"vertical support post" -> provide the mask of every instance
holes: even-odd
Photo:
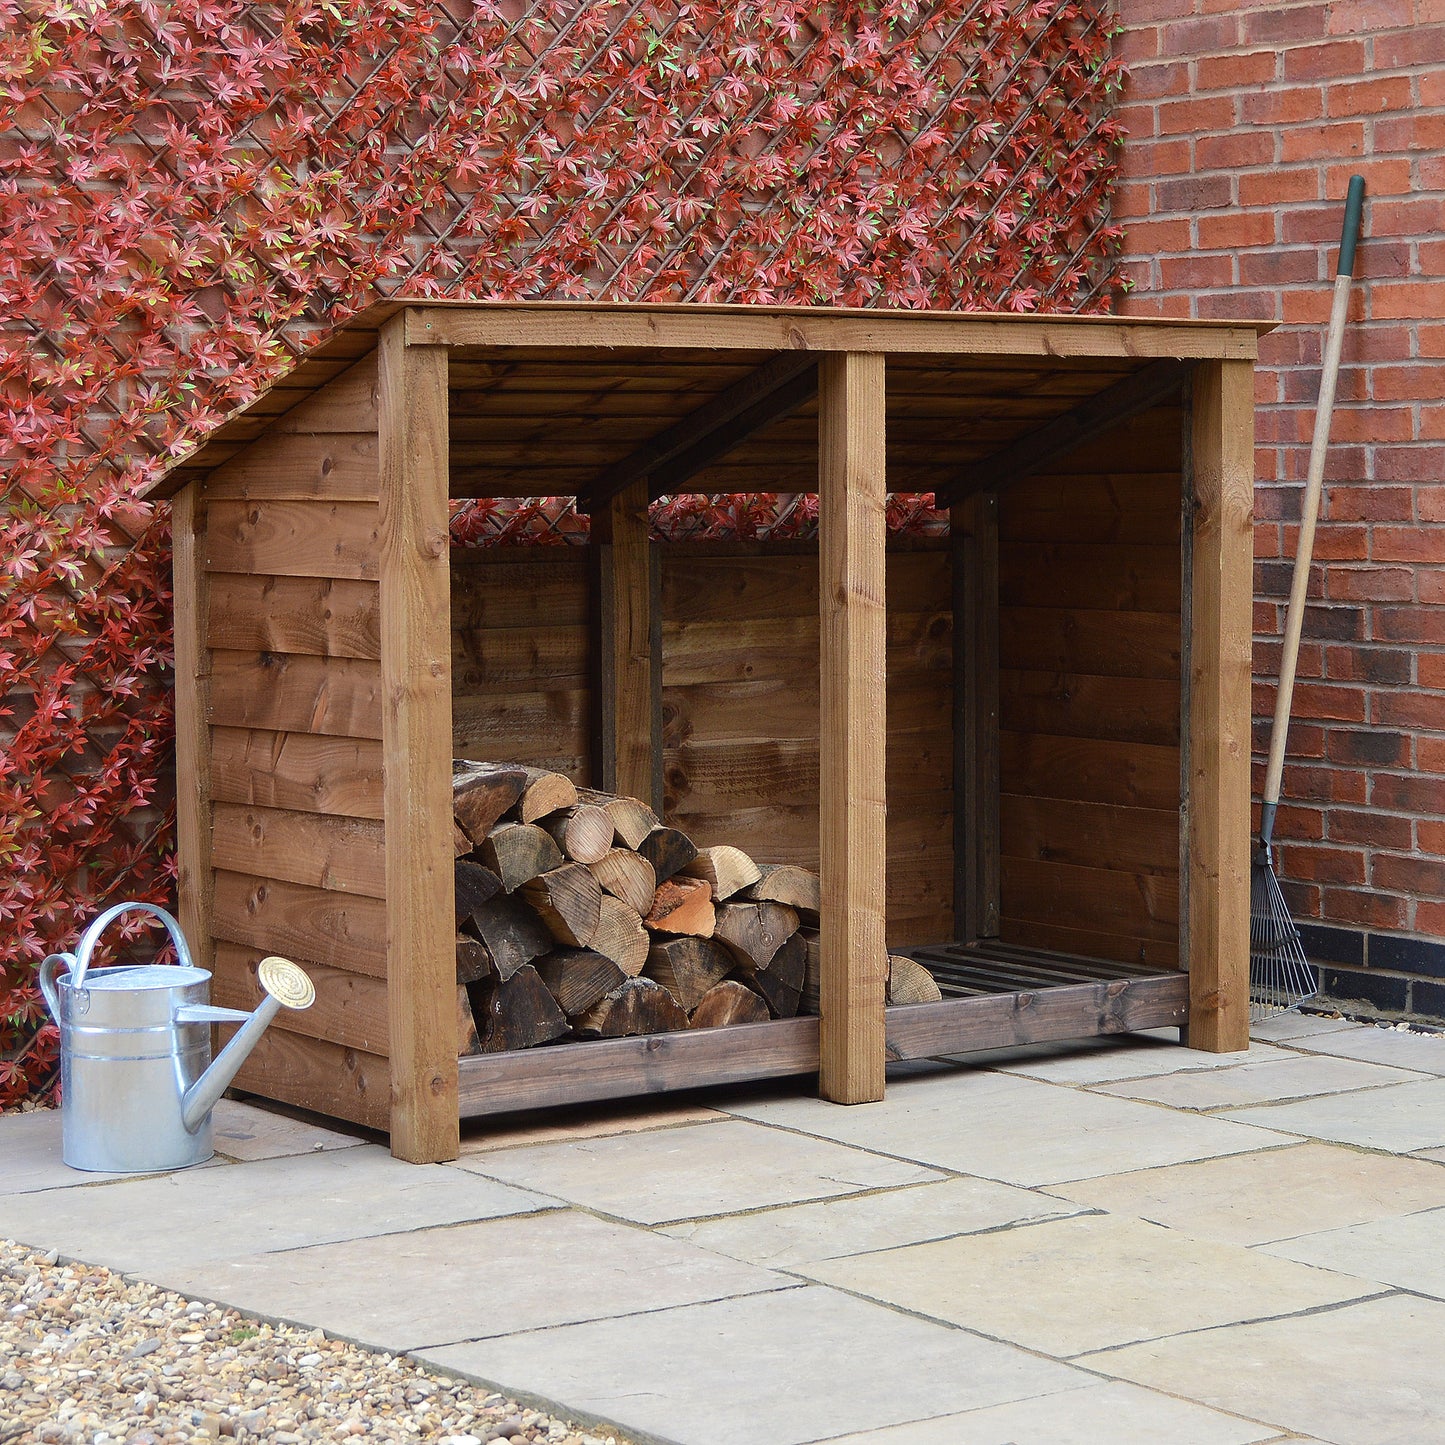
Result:
[[[206,506],[202,481],[191,482],[173,498],[172,509],[176,741],[178,886],[178,918],[197,967],[214,967],[211,775],[209,712],[210,658],[208,643],[209,577],[205,564]]]
[[[1190,1013],[1186,1040],[1189,1046],[1217,1053],[1248,1048],[1249,976],[1249,828],[1252,598],[1253,374],[1249,361],[1202,362],[1193,375],[1191,437],[1193,502],[1188,741],[1188,956],[1190,964]]]
[[[382,328],[379,352],[380,554],[379,589],[383,715],[387,983],[391,1092],[390,1129],[392,1154],[414,1162],[437,1162],[458,1156],[459,1125],[450,789],[451,735],[447,352],[443,347],[406,346],[404,311]]]
[[[655,808],[661,807],[661,691],[660,632],[656,610],[654,568],[648,533],[649,487],[643,476],[597,508],[592,516],[594,559],[595,714],[598,720],[598,785],[605,790],[635,797]]]
[[[820,1094],[840,1104],[882,1099],[885,1067],[886,707],[885,515],[886,491],[884,358],[879,354],[827,355],[819,364],[819,478],[821,650],[820,785],[820,867],[822,891],[820,1009]]]
[[[980,492],[950,507],[953,604],[955,935],[963,942],[998,936],[1000,907],[999,761],[998,498],[995,492]]]

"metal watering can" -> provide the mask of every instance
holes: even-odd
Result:
[[[95,919],[81,937],[75,953],[52,954],[42,962],[38,980],[61,1037],[63,1162],[84,1171],[149,1172],[176,1169],[203,1162],[213,1155],[211,1111],[281,1007],[305,1010],[316,998],[311,980],[296,964],[276,956],[262,959],[257,974],[267,996],[253,1014],[208,1004],[210,972],[195,966],[180,926],[170,913],[151,903],[131,902],[113,906]],[[95,945],[111,921],[128,912],[147,912],[164,924],[177,951],[176,965],[111,966],[87,973]],[[243,1024],[217,1058],[211,1062],[211,1024]]]

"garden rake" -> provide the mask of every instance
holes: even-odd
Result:
[[[1281,787],[1283,765],[1326,452],[1336,388],[1365,186],[1363,177],[1356,175],[1349,182],[1330,320],[1328,328],[1285,631],[1262,805],[1258,845],[1251,871],[1250,966],[1251,1018],[1256,1020],[1309,999],[1318,992],[1318,978],[1306,955],[1273,867],[1272,837]]]

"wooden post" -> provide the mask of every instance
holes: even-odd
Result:
[[[213,969],[213,898],[211,776],[209,709],[210,654],[208,645],[209,575],[205,567],[206,511],[202,481],[195,481],[176,494],[172,503],[177,808],[178,918],[197,967]]]
[[[884,359],[878,354],[843,353],[823,357],[819,371],[819,474],[821,646],[820,793],[821,952],[820,1007],[820,1093],[838,1103],[880,1100],[884,1094],[886,945],[884,920],[886,853],[885,820],[886,685],[885,528],[886,479]]]
[[[379,351],[380,597],[387,934],[386,939],[391,1091],[390,1134],[393,1155],[416,1162],[434,1162],[457,1157],[459,1142],[451,796],[451,736],[447,352],[439,347],[406,345],[404,311],[382,327]]]
[[[998,508],[998,494],[982,491],[949,508],[952,543],[953,593],[955,935],[963,942],[998,936],[1000,904],[999,775]]]
[[[654,571],[648,533],[649,484],[646,475],[630,482],[620,493],[597,505],[592,515],[594,559],[595,714],[598,720],[598,785],[605,790],[639,798],[657,810],[661,805],[661,681],[659,620],[655,604]]]
[[[1187,810],[1189,839],[1187,956],[1190,970],[1189,1046],[1217,1053],[1248,1048],[1249,978],[1249,824],[1250,820],[1253,436],[1253,371],[1247,361],[1201,362],[1193,378],[1191,439],[1193,502]]]

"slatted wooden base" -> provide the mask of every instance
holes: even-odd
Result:
[[[901,1060],[1185,1024],[1188,1008],[1188,974],[1159,973],[1126,964],[993,944],[918,948],[911,953],[933,973],[945,995],[943,1002],[888,1008],[886,1016],[887,1058]],[[461,1118],[816,1072],[819,1064],[819,1020],[811,1016],[726,1028],[554,1046],[460,1059],[459,1109]]]

